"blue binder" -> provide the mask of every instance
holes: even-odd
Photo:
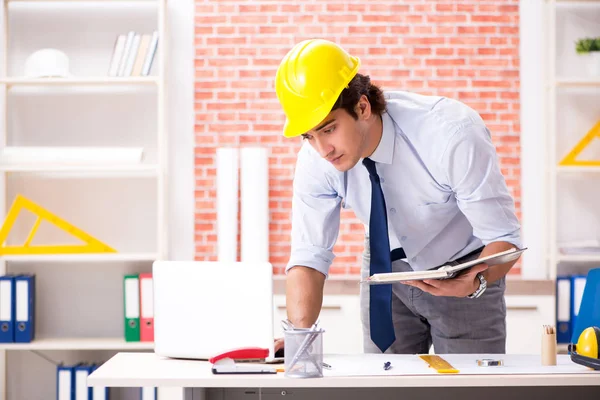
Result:
[[[93,394],[92,387],[88,387],[87,382],[87,377],[91,374],[95,367],[93,364],[86,363],[82,363],[74,366],[74,400],[93,400]]]
[[[571,336],[574,331],[577,317],[579,313],[583,294],[586,282],[586,275],[572,275],[571,278]]]
[[[571,342],[576,344],[582,331],[589,327],[594,326],[600,327],[600,267],[589,271],[586,279],[586,283],[579,311],[572,334]]]
[[[14,323],[15,307],[14,294],[15,290],[14,279],[13,275],[6,275],[4,276],[0,276],[0,343],[10,343],[14,342]]]
[[[57,382],[56,386],[57,390],[57,400],[74,400],[74,386],[75,382],[74,375],[74,366],[70,365],[65,365],[61,364],[57,366]]]
[[[15,294],[15,305],[14,342],[25,343],[31,342],[35,336],[34,322],[35,320],[35,275],[30,274],[26,275],[17,275],[14,280]]]
[[[107,387],[99,387],[95,386],[91,388],[93,394],[90,400],[109,400],[109,388]],[[95,370],[99,368],[101,364],[99,363],[97,364],[93,364],[93,370]]]
[[[569,343],[572,335],[571,316],[572,309],[571,305],[572,293],[572,281],[570,276],[558,276],[556,280],[556,311],[557,341],[559,343]]]
[[[140,390],[140,400],[156,400],[157,398],[157,388],[155,387],[141,387]]]

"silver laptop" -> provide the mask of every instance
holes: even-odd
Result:
[[[231,350],[248,347],[257,347],[269,349],[268,361],[274,359],[273,292],[272,267],[270,263],[234,262],[171,261],[154,261],[153,266],[154,306],[154,328],[155,354],[168,357],[205,360]]]

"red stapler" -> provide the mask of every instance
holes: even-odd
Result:
[[[213,364],[220,360],[225,358],[229,358],[239,362],[250,361],[262,361],[267,358],[269,354],[269,350],[265,348],[253,347],[248,347],[244,348],[233,349],[220,354],[213,356],[208,360]]]
[[[277,373],[276,368],[260,365],[240,365],[235,362],[242,362],[240,363],[255,361],[262,362],[269,354],[269,350],[262,348],[243,348],[235,349],[213,356],[208,360],[213,364],[212,369],[213,374],[273,374]]]

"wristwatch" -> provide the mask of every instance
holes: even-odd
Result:
[[[467,296],[469,298],[477,298],[481,296],[483,294],[487,287],[487,282],[483,275],[479,273],[476,275],[479,280],[480,284],[477,290],[473,293]]]

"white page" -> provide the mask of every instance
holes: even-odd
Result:
[[[518,375],[537,374],[581,374],[591,373],[599,374],[597,372],[571,361],[569,355],[557,355],[557,366],[541,366],[541,355],[493,354],[452,354],[440,356],[455,368],[459,370],[458,374],[467,375],[500,374]],[[422,375],[434,375],[438,374],[433,368],[429,368],[428,364],[416,355],[378,354],[358,354],[354,355],[324,355],[324,362],[330,364],[332,368],[323,370],[324,376],[369,376]],[[505,366],[493,367],[481,367],[477,366],[476,360],[483,358],[502,359]],[[388,361],[392,363],[392,368],[388,370],[383,370],[383,364]]]
[[[360,282],[362,283],[377,284],[403,281],[429,279],[443,279],[452,277],[453,273],[457,273],[460,271],[485,262],[488,266],[501,265],[518,258],[526,248],[517,250],[514,248],[476,259],[453,266],[447,265],[434,270],[422,271],[395,272],[389,273],[375,274],[368,279]]]

